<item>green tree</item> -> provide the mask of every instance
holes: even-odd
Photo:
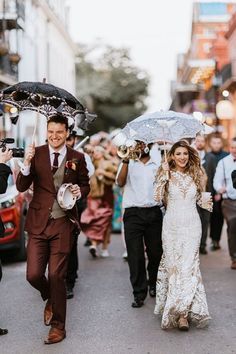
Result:
[[[107,131],[112,127],[122,127],[130,120],[143,113],[146,109],[145,100],[148,94],[149,77],[147,73],[134,65],[130,57],[129,50],[125,48],[114,48],[110,46],[103,48],[97,47],[89,48],[85,46],[80,46],[77,60],[76,71],[77,95],[83,102],[89,110],[95,112],[98,116],[97,120],[92,126],[90,130],[93,131],[103,130]]]

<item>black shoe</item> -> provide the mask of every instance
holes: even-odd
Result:
[[[89,247],[91,244],[91,242],[89,238],[87,238],[84,244],[85,247]]]
[[[90,247],[89,245],[89,251],[93,258],[96,258],[97,256],[97,250],[95,246],[91,245]]]
[[[221,249],[221,246],[219,245],[219,241],[212,241],[211,250],[214,251]]]
[[[70,299],[74,297],[73,288],[72,287],[68,287],[67,285],[66,291],[66,295],[67,299]]]
[[[139,308],[143,306],[144,305],[144,301],[140,299],[135,298],[131,305],[133,308]]]
[[[150,287],[149,288],[149,293],[150,297],[156,297],[156,287],[154,286]]]
[[[200,251],[199,249],[200,253],[200,254],[204,255],[208,254],[208,253],[205,246],[200,247]]]
[[[4,335],[8,333],[8,331],[9,330],[5,329],[0,328],[0,335]]]

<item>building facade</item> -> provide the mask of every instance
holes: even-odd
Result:
[[[20,59],[17,65],[16,73],[12,81],[4,82],[5,86],[18,81],[43,81],[45,78],[47,82],[63,88],[75,95],[75,65],[76,47],[71,38],[68,32],[68,8],[65,1],[61,0],[8,0],[7,3],[12,3],[11,10],[15,9],[16,18],[22,20],[17,28],[10,31],[5,31],[9,39],[9,45],[13,48],[12,51],[19,54]],[[37,121],[37,143],[43,143],[45,140],[45,135],[41,132],[45,132],[46,118],[31,112],[22,112],[17,125],[15,128],[6,123],[7,136],[13,128],[12,134],[17,135],[19,142],[30,142],[35,122]],[[20,17],[19,10],[21,5],[21,12],[25,15]],[[0,18],[6,18],[6,11]],[[7,1],[1,0],[3,4]]]
[[[177,80],[171,85],[172,101],[171,108],[178,111],[183,111],[187,113],[199,112],[203,113],[208,124],[215,125],[217,131],[223,133],[224,137],[228,136],[228,123],[223,120],[219,120],[216,114],[216,104],[220,97],[220,89],[222,82],[222,75],[229,70],[230,56],[231,56],[229,42],[225,35],[229,32],[230,21],[233,15],[236,11],[236,2],[231,2],[227,3],[223,2],[201,2],[193,4],[191,43],[188,52],[179,56],[177,74]]]

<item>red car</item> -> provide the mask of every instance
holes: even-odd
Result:
[[[0,195],[0,214],[5,227],[5,233],[3,237],[0,237],[0,254],[6,251],[11,251],[14,255],[16,260],[21,261],[25,260],[26,258],[27,233],[24,230],[25,218],[28,204],[24,194],[17,191],[13,175],[10,175],[8,181],[8,187],[6,193]]]

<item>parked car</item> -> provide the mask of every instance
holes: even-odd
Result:
[[[6,193],[0,195],[0,214],[5,227],[5,232],[3,236],[4,237],[0,237],[0,255],[10,250],[14,255],[16,260],[21,261],[25,260],[26,258],[27,234],[24,230],[25,219],[27,208],[28,203],[24,193],[21,193],[17,191],[13,175],[10,175],[8,181],[8,187]]]

